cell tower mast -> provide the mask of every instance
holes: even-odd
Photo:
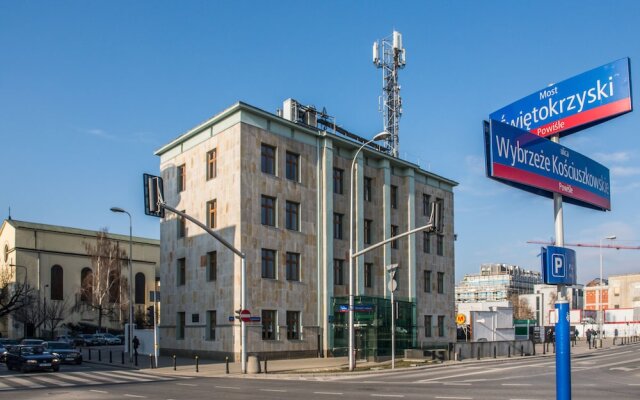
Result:
[[[383,116],[384,130],[392,135],[387,140],[387,148],[389,153],[394,157],[398,157],[399,145],[399,122],[402,111],[402,101],[400,95],[400,86],[398,83],[398,71],[404,67],[406,63],[406,52],[402,45],[402,34],[394,30],[392,36],[373,43],[373,62],[376,67],[382,69],[383,73],[383,92],[380,103],[381,109]]]

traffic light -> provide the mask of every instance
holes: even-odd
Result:
[[[143,182],[145,206],[145,214],[148,215],[164,218],[165,211],[161,204],[163,204],[163,180],[161,177],[148,174],[143,174]]]
[[[154,306],[149,306],[148,308],[147,306],[147,311],[146,315],[147,319],[147,325],[153,326],[154,324],[155,317],[154,312]]]

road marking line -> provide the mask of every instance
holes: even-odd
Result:
[[[146,396],[130,394],[125,394],[122,396],[126,397],[137,398],[146,398]]]
[[[474,398],[470,397],[455,397],[439,396],[434,397],[437,399],[449,399],[466,400],[471,400]]]
[[[449,383],[445,382],[444,385],[451,386],[471,386],[471,383],[453,382]]]
[[[236,387],[224,386],[215,386],[216,388],[229,389],[240,389],[240,387]]]
[[[313,392],[314,394],[331,395],[343,395],[343,393],[341,392]]]
[[[199,386],[196,384],[182,383],[178,383],[175,385],[184,386]]]
[[[405,395],[391,394],[371,394],[372,397],[388,397],[399,398],[403,398],[404,396]]]
[[[36,380],[34,381],[39,381],[54,385],[63,387],[66,386],[75,386],[76,384],[68,382],[66,382],[58,380],[43,376],[33,376],[30,378]]]
[[[271,392],[287,392],[287,390],[281,389],[260,389],[260,391]]]
[[[105,394],[109,392],[101,390],[100,390],[89,390],[90,392],[101,393]]]
[[[15,383],[16,383],[22,387],[35,388],[42,388],[46,386],[36,384],[26,379],[21,378],[11,376],[13,377],[6,377],[5,379],[10,382]]]
[[[503,383],[502,386],[530,386],[533,384],[523,383]]]
[[[640,384],[635,383],[632,383],[628,384],[628,386],[640,386]]]

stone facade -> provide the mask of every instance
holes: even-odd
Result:
[[[332,298],[348,295],[349,193],[351,163],[359,144],[343,136],[292,122],[243,103],[238,103],[157,150],[167,204],[204,222],[210,220],[208,204],[215,199],[215,231],[246,255],[247,307],[261,321],[248,324],[247,351],[274,357],[329,355],[333,353]],[[426,342],[455,341],[454,298],[453,188],[457,183],[420,169],[415,165],[366,147],[358,156],[354,192],[354,247],[359,250],[391,236],[392,224],[399,233],[427,224],[428,218],[423,212],[423,195],[443,203],[444,228],[441,234],[432,234],[430,253],[424,251],[422,233],[398,240],[397,250],[387,245],[364,255],[355,262],[355,294],[388,298],[386,264],[400,263],[400,282],[396,298],[416,303],[416,345]],[[170,212],[161,223],[161,275],[163,294],[161,348],[164,353],[207,355],[220,358],[227,356],[240,359],[240,324],[232,318],[240,305],[240,259],[197,226],[186,221],[186,235],[181,239],[178,234],[179,222]],[[422,317],[426,314],[445,317],[443,336],[426,337]],[[261,159],[263,144],[275,150],[275,174],[262,172]],[[262,197],[275,201],[275,224],[262,224]],[[287,202],[298,205],[298,229],[286,229]],[[287,279],[287,254],[299,255],[299,279]],[[275,276],[263,277],[263,250],[275,255]],[[286,178],[287,155],[298,155],[297,179]],[[216,150],[216,176],[207,177],[207,154]],[[276,333],[269,337],[264,318],[275,311]],[[432,271],[432,290],[424,291],[424,270]],[[216,277],[211,280],[209,262],[212,252],[216,253]],[[342,171],[342,191],[334,190],[335,171]],[[371,179],[371,199],[364,199],[364,178]],[[365,264],[371,265],[371,287],[365,287]],[[371,225],[371,243],[365,243],[364,221]],[[299,335],[291,330],[294,315],[299,316]],[[392,186],[397,188],[397,204],[391,205]],[[437,272],[444,273],[440,293],[437,286]],[[184,283],[181,277],[181,262],[185,264]],[[180,182],[185,182],[184,190],[179,190]],[[342,262],[342,271],[335,266]]]
[[[68,308],[54,335],[66,333],[65,323],[84,324],[88,328],[98,326],[96,311],[84,306],[73,308],[83,302],[79,300],[81,272],[84,268],[93,268],[85,247],[86,243],[94,243],[98,232],[94,231],[6,219],[0,229],[0,243],[3,253],[0,259],[0,268],[14,270],[13,278],[22,281],[26,278],[28,283],[37,290],[38,295],[43,296],[48,302],[67,301]],[[134,237],[132,243],[133,257],[132,261],[134,278],[139,273],[144,275],[144,281],[138,289],[144,292],[144,302],[135,304],[136,313],[145,313],[147,307],[153,305],[149,294],[155,290],[156,272],[159,267],[160,250],[158,240]],[[4,337],[19,338],[25,336],[45,336],[42,326],[31,333],[9,315],[6,319],[0,321],[0,331]],[[61,267],[63,300],[52,299],[52,269],[55,265]],[[128,316],[125,308],[124,314],[102,319],[104,328],[122,330],[124,321]],[[129,250],[129,235],[107,234],[110,239],[119,243],[120,247],[127,255]],[[128,259],[123,259],[123,271],[126,280],[128,275],[127,268]]]

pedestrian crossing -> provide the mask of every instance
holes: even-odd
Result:
[[[121,384],[166,381],[180,379],[190,379],[183,377],[168,377],[152,375],[138,371],[116,370],[103,371],[80,372],[76,371],[69,372],[39,373],[33,373],[14,375],[4,375],[0,376],[0,392],[23,389],[35,389],[44,388],[67,387],[85,385]]]

